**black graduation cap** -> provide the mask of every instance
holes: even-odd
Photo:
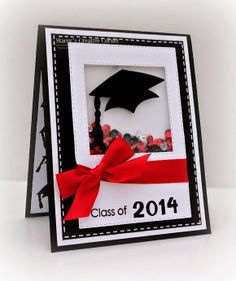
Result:
[[[106,147],[103,141],[103,134],[102,129],[100,123],[101,112],[100,111],[101,97],[105,97],[110,98],[106,106],[105,111],[116,107],[123,108],[134,113],[138,105],[144,101],[152,98],[156,98],[160,97],[149,89],[154,86],[164,81],[164,79],[148,74],[140,72],[135,71],[131,71],[122,69],[111,76],[102,83],[95,88],[89,95],[94,96],[95,118],[95,126],[91,134],[94,140],[94,147],[98,146],[104,154]]]
[[[43,206],[42,200],[44,197],[48,197],[48,184],[46,184],[37,194],[38,199],[39,203],[40,210],[41,208],[42,210]]]
[[[154,86],[164,81],[164,79],[148,74],[140,72],[134,71],[124,70],[122,69],[111,76],[101,84],[93,90],[89,95],[101,98],[99,97],[106,97],[110,98],[105,108],[105,111],[117,107],[126,109],[134,113],[138,105],[144,101],[152,98],[156,98],[160,97],[149,89]]]

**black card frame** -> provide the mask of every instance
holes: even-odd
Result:
[[[31,193],[32,191],[32,176],[33,155],[34,151],[37,109],[37,103],[39,92],[40,75],[42,75],[43,88],[44,110],[46,133],[47,174],[49,188],[49,208],[51,235],[51,248],[53,252],[58,251],[101,246],[154,240],[158,239],[180,237],[201,234],[207,234],[211,232],[210,227],[207,199],[202,146],[200,125],[197,92],[193,58],[191,40],[189,35],[181,34],[161,33],[120,30],[66,27],[45,25],[40,25],[38,31],[37,51],[35,73],[32,121],[29,168],[28,185],[26,211],[26,216],[31,216],[29,213]],[[173,35],[186,37],[188,46],[191,76],[194,100],[196,122],[200,161],[201,176],[205,213],[206,229],[195,231],[187,231],[179,233],[173,233],[160,235],[114,240],[64,246],[58,246],[57,243],[55,211],[54,201],[52,156],[50,118],[48,85],[47,62],[46,50],[45,33],[45,28],[50,28],[78,30],[106,31],[139,34],[146,34]],[[192,148],[187,144],[191,143],[189,131],[189,126],[187,108],[183,108],[183,113],[184,127],[186,139],[186,151],[188,160],[188,170],[190,179],[190,183],[194,183]],[[187,225],[201,222],[200,214],[196,205],[197,200],[194,185],[190,192],[192,215],[191,219],[168,221],[168,225],[172,224]],[[68,154],[68,148],[74,147],[73,142],[73,134],[69,142],[65,142],[65,151],[63,171],[73,168],[75,166],[74,151],[70,150]],[[63,225],[66,229],[64,239],[71,239],[71,236],[76,237],[80,237],[74,232],[78,230],[78,221],[63,222]],[[170,42],[164,42],[165,46],[171,45],[171,47],[175,47],[177,56],[177,60],[184,58],[180,44],[174,44]],[[73,128],[67,125],[73,122],[70,115],[67,121],[64,120],[60,125],[65,128],[65,133],[68,137],[68,127],[69,129],[69,135],[73,132]],[[71,204],[71,200],[64,200],[64,205],[66,211]],[[187,101],[181,93],[181,99],[182,107],[186,107]],[[180,88],[185,89],[185,80],[180,76]],[[182,72],[182,64],[178,63],[178,72]],[[61,102],[68,105],[72,101],[68,100],[62,100]],[[154,222],[144,223],[150,227],[154,227]],[[80,235],[87,234],[86,230],[80,230]],[[89,230],[98,232],[101,231],[99,228]],[[71,89],[68,84],[61,87],[69,87],[67,91]],[[68,59],[62,63],[68,65]],[[133,225],[126,225],[127,229]],[[69,113],[64,111],[63,115],[68,114]],[[138,44],[146,45],[147,42]],[[136,44],[133,41],[128,44]],[[66,57],[63,53],[63,61]],[[110,233],[111,227],[108,228]],[[125,40],[123,44],[127,44]],[[159,224],[155,222],[155,226]],[[104,233],[104,228],[101,229]]]

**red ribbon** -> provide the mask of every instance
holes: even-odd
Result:
[[[149,154],[129,160],[134,154],[130,146],[121,138],[117,137],[110,145],[103,157],[100,163],[96,167],[92,169],[82,165],[77,165],[77,169],[70,170],[56,175],[57,180],[61,197],[65,199],[75,194],[71,207],[63,220],[72,220],[89,216],[99,191],[100,183],[101,180],[114,183],[124,183],[151,184],[188,182],[187,165],[186,159],[161,160],[155,161],[147,161],[150,155]]]

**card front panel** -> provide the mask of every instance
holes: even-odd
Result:
[[[56,227],[51,231],[56,231],[56,243],[58,248],[65,246],[72,245],[76,248],[83,244],[87,246],[91,243],[103,241],[103,242],[138,237],[151,237],[166,234],[206,230],[205,209],[203,195],[201,170],[199,158],[197,127],[195,120],[195,111],[190,64],[188,56],[188,46],[186,38],[182,36],[152,35],[143,34],[99,32],[95,31],[48,29],[46,33],[49,91],[50,114],[53,162],[53,174],[75,168],[76,163],[90,159],[97,159],[86,162],[88,167],[101,159],[101,155],[91,155],[88,143],[88,132],[89,122],[84,122],[85,126],[79,134],[75,134],[75,116],[81,117],[89,120],[85,103],[84,114],[79,115],[79,111],[72,110],[71,94],[73,95],[71,76],[74,70],[70,71],[68,48],[68,43],[91,44],[108,44],[126,46],[149,46],[153,48],[173,48],[176,56],[176,64],[179,86],[183,132],[185,146],[183,152],[188,160],[188,166],[189,184],[178,193],[186,204],[185,211],[179,216],[165,218],[157,215],[156,218],[135,221],[132,212],[122,221],[113,220],[109,226],[109,220],[102,216],[99,220],[77,220],[64,222],[63,217],[70,207],[73,198],[62,200],[59,195],[57,184],[54,177],[54,193],[55,213],[50,217],[55,221]],[[76,146],[77,138],[81,135],[86,149],[82,149],[82,154],[77,155]],[[95,209],[114,209],[107,205],[107,197],[103,196]],[[163,152],[152,153],[152,157],[171,157],[176,152],[173,144],[173,152]],[[163,195],[154,200],[157,204],[163,199],[169,200],[172,196],[164,198]],[[101,185],[101,194],[107,194],[105,186],[110,184],[106,183]],[[85,66],[100,65],[96,63],[86,62]],[[171,130],[176,120],[170,118]],[[121,199],[115,210],[125,206],[120,205]],[[150,200],[146,199],[142,203],[147,205]],[[134,67],[125,63],[126,67]],[[112,190],[107,186],[108,193]],[[185,195],[179,194],[185,190]],[[132,205],[133,201],[129,206],[130,211]],[[118,66],[116,61],[113,66]],[[81,78],[86,80],[86,75]],[[78,81],[82,76],[77,76]],[[180,139],[176,134],[176,140]],[[130,188],[126,187],[128,193]],[[104,199],[106,203],[100,202]],[[76,91],[76,95],[81,91]]]

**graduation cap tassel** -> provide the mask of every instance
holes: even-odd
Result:
[[[101,103],[100,98],[101,97],[95,96],[94,100],[95,114],[95,120],[96,124],[100,124],[100,118],[101,116],[100,107]]]
[[[100,107],[101,103],[100,98],[101,97],[95,96],[94,100],[95,114],[95,126],[93,130],[92,134],[94,138],[94,145],[99,147],[103,154],[105,152],[106,148],[105,144],[103,142],[103,132],[100,123],[101,112],[100,111]]]

